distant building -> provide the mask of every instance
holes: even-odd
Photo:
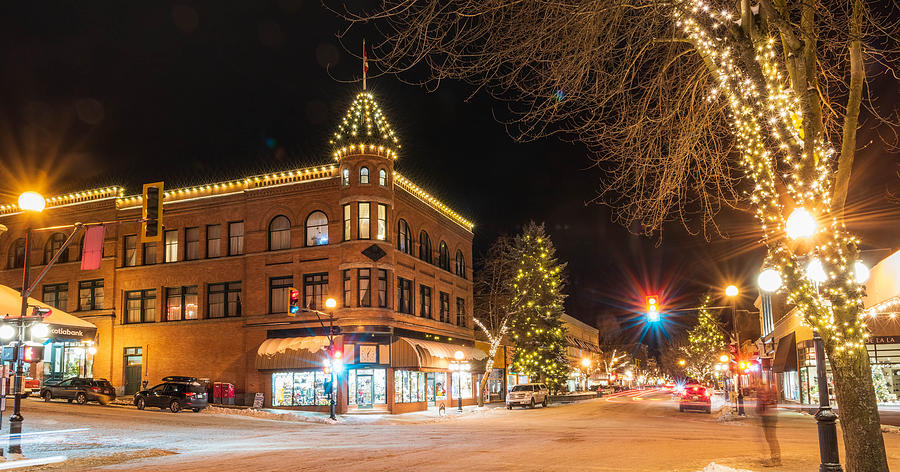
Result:
[[[142,243],[139,225],[142,198],[116,186],[49,198],[47,208],[30,223],[33,228],[108,220],[100,270],[79,271],[79,245],[72,246],[47,275],[33,296],[96,325],[96,338],[60,339],[49,346],[43,363],[32,365],[32,375],[53,378],[83,375],[107,378],[125,394],[136,392],[143,380],[154,386],[163,376],[184,375],[235,384],[239,397],[264,393],[266,406],[327,410],[323,366],[328,346],[326,331],[312,312],[288,313],[288,289],[299,288],[305,307],[325,312],[324,300],[335,297],[334,323],[342,332],[334,339],[345,363],[338,390],[338,411],[383,410],[397,413],[450,403],[461,395],[466,403],[474,402],[474,380],[486,354],[473,346],[472,223],[394,169],[400,145],[372,95],[365,91],[356,96],[332,141],[332,163],[168,190],[164,199],[164,234],[161,242]],[[18,289],[22,282],[24,216],[15,205],[0,206],[0,221],[10,229],[0,237],[0,251],[5,251],[7,264],[0,274],[0,283]],[[35,230],[29,257],[38,262],[31,273],[33,278],[59,247],[67,229]],[[459,375],[447,368],[456,351],[462,351],[472,370]]]
[[[567,348],[566,352],[570,368],[570,373],[567,381],[568,391],[574,391],[583,390],[589,387],[588,383],[591,376],[598,371],[600,357],[599,340],[599,330],[594,327],[567,314],[563,314],[562,318],[566,333]],[[589,361],[588,365],[584,366],[585,360]]]

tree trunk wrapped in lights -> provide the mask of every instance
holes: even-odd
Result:
[[[677,219],[689,230],[708,237],[718,232],[714,217],[723,206],[754,208],[769,252],[768,261],[782,274],[784,289],[807,323],[820,332],[832,363],[849,470],[887,470],[861,315],[861,289],[852,276],[859,241],[844,228],[844,210],[854,158],[861,107],[875,124],[897,131],[896,114],[879,112],[863,86],[867,70],[888,74],[896,72],[900,18],[891,2],[866,3],[862,0],[762,0],[755,6],[748,1],[660,0],[607,0],[599,3],[570,0],[385,0],[379,11],[361,16],[344,13],[351,22],[374,22],[384,37],[375,45],[372,62],[387,73],[403,73],[432,88],[448,78],[462,80],[508,104],[508,128],[520,140],[559,134],[588,145],[606,176],[599,200],[617,209],[618,221],[656,235],[666,221]],[[785,219],[799,206],[813,214],[819,226],[811,239],[801,244],[785,239]],[[813,256],[821,260],[824,281],[813,284],[804,272]]]

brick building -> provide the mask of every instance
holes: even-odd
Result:
[[[72,246],[32,295],[97,326],[96,339],[50,339],[44,363],[32,365],[33,375],[61,377],[76,374],[107,378],[124,393],[133,393],[144,379],[153,385],[166,375],[187,375],[235,384],[239,403],[261,391],[267,406],[327,409],[322,368],[329,343],[315,313],[288,314],[288,288],[300,289],[305,307],[325,312],[324,299],[335,298],[334,323],[342,332],[334,340],[344,354],[345,369],[339,374],[338,412],[377,408],[398,413],[454,401],[459,388],[465,403],[474,401],[472,378],[485,354],[473,346],[472,224],[393,169],[400,145],[370,92],[358,94],[331,141],[334,163],[165,191],[163,241],[144,243],[140,235],[141,196],[126,196],[123,188],[111,187],[49,198],[43,213],[29,217],[32,228],[102,221],[117,222],[106,227],[101,268],[93,271],[80,271],[78,243]],[[0,283],[17,289],[21,286],[22,242],[26,216],[14,205],[0,206],[0,221],[10,229],[0,237],[0,250],[7,252],[6,269],[0,272]],[[31,277],[41,269],[70,230],[34,230],[28,257],[37,264]],[[459,378],[447,369],[455,351],[463,351],[474,371]]]

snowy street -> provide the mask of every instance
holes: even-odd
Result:
[[[713,463],[740,469],[759,470],[763,468],[763,445],[760,428],[754,420],[719,422],[716,414],[680,413],[669,396],[652,390],[533,410],[496,408],[474,409],[440,418],[429,413],[389,416],[345,416],[336,424],[324,424],[321,416],[287,415],[288,420],[260,418],[213,409],[199,413],[184,412],[175,414],[155,409],[141,411],[127,407],[70,404],[63,402],[44,403],[31,398],[24,403],[23,455],[28,459],[64,455],[68,459],[63,463],[45,466],[39,470],[230,470],[253,471],[286,470],[564,470],[701,470]],[[814,470],[818,463],[815,422],[811,417],[794,412],[782,412],[777,428],[785,465],[778,470]],[[894,468],[900,468],[900,433],[884,433],[889,460]],[[4,431],[8,431],[8,421],[4,418]]]

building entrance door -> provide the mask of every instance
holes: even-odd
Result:
[[[374,399],[373,380],[373,375],[357,375],[356,382],[357,407],[361,409],[369,409],[373,408]]]
[[[436,404],[435,399],[435,373],[426,373],[426,400],[428,405],[432,406]]]
[[[124,364],[125,368],[124,377],[124,392],[126,395],[135,393],[140,390],[142,377],[142,348],[139,347],[135,348],[125,348],[124,353]]]

